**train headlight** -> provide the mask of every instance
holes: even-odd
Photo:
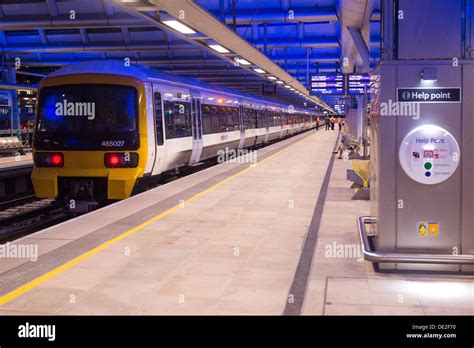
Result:
[[[35,165],[38,167],[63,167],[64,165],[64,157],[62,153],[57,153],[37,152],[39,153],[35,153],[34,160]]]
[[[124,152],[126,153],[106,153],[104,156],[104,163],[107,168],[133,168],[138,166],[138,161],[139,157],[137,153]]]

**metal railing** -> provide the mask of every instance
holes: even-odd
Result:
[[[364,257],[364,259],[372,262],[383,263],[406,263],[429,264],[452,264],[456,265],[467,264],[474,264],[474,255],[460,254],[426,254],[404,253],[390,253],[378,251],[372,251],[369,242],[369,237],[374,237],[374,234],[368,234],[365,226],[368,224],[373,224],[377,223],[377,219],[375,217],[365,216],[358,217],[358,228],[360,240]]]

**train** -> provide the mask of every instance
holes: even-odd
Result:
[[[122,62],[105,60],[74,64],[61,68],[42,79],[39,84],[33,139],[33,152],[34,166],[31,178],[36,196],[42,198],[54,198],[70,212],[88,212],[109,202],[129,198],[142,183],[180,169],[193,166],[215,157],[222,151],[251,148],[282,139],[315,127],[316,110],[297,108],[273,101],[210,85],[191,78],[166,74],[144,66],[133,65],[127,66]]]

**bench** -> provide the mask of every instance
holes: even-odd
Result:
[[[352,200],[370,200],[370,188],[369,190],[370,182],[370,164],[369,160],[352,160],[352,169],[347,169],[347,179],[353,182],[352,188],[359,188],[353,196]]]

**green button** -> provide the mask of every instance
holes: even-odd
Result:
[[[426,162],[424,163],[424,167],[426,170],[430,170],[432,167],[432,163],[430,162]]]

